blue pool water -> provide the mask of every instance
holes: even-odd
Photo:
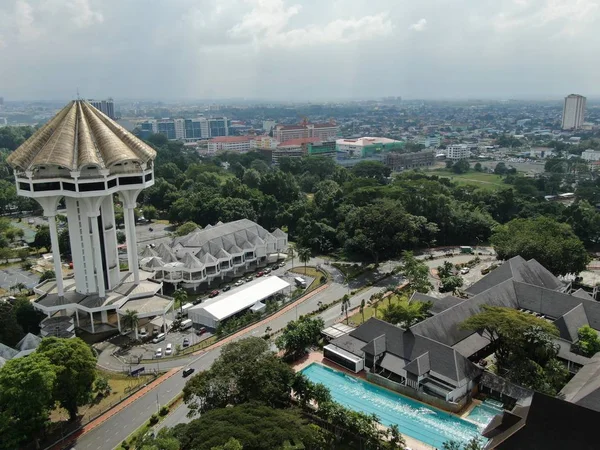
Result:
[[[322,383],[329,389],[334,400],[348,408],[369,414],[375,414],[383,425],[397,424],[400,432],[437,448],[442,448],[444,442],[451,440],[465,443],[474,437],[480,437],[480,428],[475,424],[439,410],[427,406],[423,404],[370,383],[313,362],[302,371],[307,378],[316,383]]]
[[[484,404],[480,404],[472,409],[468,416],[467,416],[469,420],[475,422],[483,427],[487,426],[494,416],[503,412],[498,409]]]

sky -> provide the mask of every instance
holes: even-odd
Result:
[[[600,96],[600,0],[20,0],[0,0],[0,95],[7,100],[54,100],[75,98],[78,88],[82,97],[175,100],[242,98],[285,101],[310,101],[401,96],[407,99],[517,98],[532,99],[559,99],[573,92],[591,97]]]

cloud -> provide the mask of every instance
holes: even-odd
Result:
[[[415,31],[418,32],[422,31],[426,28],[427,22],[428,21],[424,18],[422,18],[415,23],[409,26],[409,30]]]
[[[250,0],[253,6],[251,11],[242,18],[241,22],[235,25],[228,31],[232,37],[251,39],[255,45],[263,45],[269,47],[299,47],[323,44],[343,44],[370,39],[391,34],[393,27],[387,13],[368,15],[359,18],[341,19],[335,19],[322,25],[310,24],[303,27],[289,28],[290,19],[299,14],[302,9],[301,5],[292,5],[287,8],[282,0]]]
[[[15,5],[14,18],[14,23],[17,29],[18,36],[24,41],[32,41],[39,37],[41,33],[40,29],[36,26],[33,13],[34,9],[30,4],[23,0],[18,0]]]

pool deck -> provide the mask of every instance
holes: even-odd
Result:
[[[300,371],[311,364],[316,362],[323,365],[338,371],[343,372],[354,377],[363,379],[368,382],[364,373],[357,374],[333,363],[324,358],[322,353],[317,351],[312,351],[305,357],[295,363],[292,367],[295,371]],[[412,450],[435,450],[435,447],[429,445],[404,434],[402,434],[408,448]],[[388,428],[379,424],[379,428],[384,430]],[[395,392],[396,395],[402,395],[396,392]]]

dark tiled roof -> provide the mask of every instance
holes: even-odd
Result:
[[[430,369],[443,380],[456,385],[466,378],[471,378],[478,373],[478,369],[469,361],[453,349],[445,345],[422,336],[417,336],[410,330],[405,330],[375,318],[372,318],[350,333],[351,337],[367,343],[362,349],[366,353],[372,352],[372,341],[381,335],[385,335],[385,348],[387,352],[408,361],[412,361],[429,352]],[[335,339],[332,343],[338,345]]]
[[[415,292],[411,298],[411,302],[413,300],[421,302],[431,302],[432,306],[429,312],[433,314],[438,314],[455,305],[466,300],[456,297],[452,296],[448,296],[440,298],[433,297],[428,295],[417,292]]]
[[[29,333],[16,345],[16,349],[20,351],[30,350],[34,350],[38,347],[41,342],[41,338],[31,333]]]
[[[515,256],[507,261],[484,277],[479,281],[465,290],[468,294],[476,295],[485,291],[506,280],[511,279],[536,286],[543,287],[554,290],[561,288],[563,285],[557,278],[534,259],[527,261],[523,258],[519,256]]]
[[[598,450],[598,440],[594,429],[600,421],[600,413],[559,399],[535,392],[532,399],[531,406],[524,409],[524,416],[525,424],[518,423],[506,432],[492,440],[488,448],[495,448],[503,450],[563,450],[567,449],[588,450]],[[489,436],[489,426],[484,433]],[[500,437],[506,439],[496,444]]]
[[[587,292],[582,288],[579,289],[571,294],[572,295],[576,297],[582,298],[588,300],[594,300],[594,298]]]
[[[596,353],[587,364],[583,366],[571,380],[564,386],[559,395],[565,400],[600,412],[600,353]]]
[[[578,338],[578,329],[586,325],[589,325],[583,304],[579,304],[556,320],[554,323],[558,329],[561,337],[571,342],[576,342]]]

